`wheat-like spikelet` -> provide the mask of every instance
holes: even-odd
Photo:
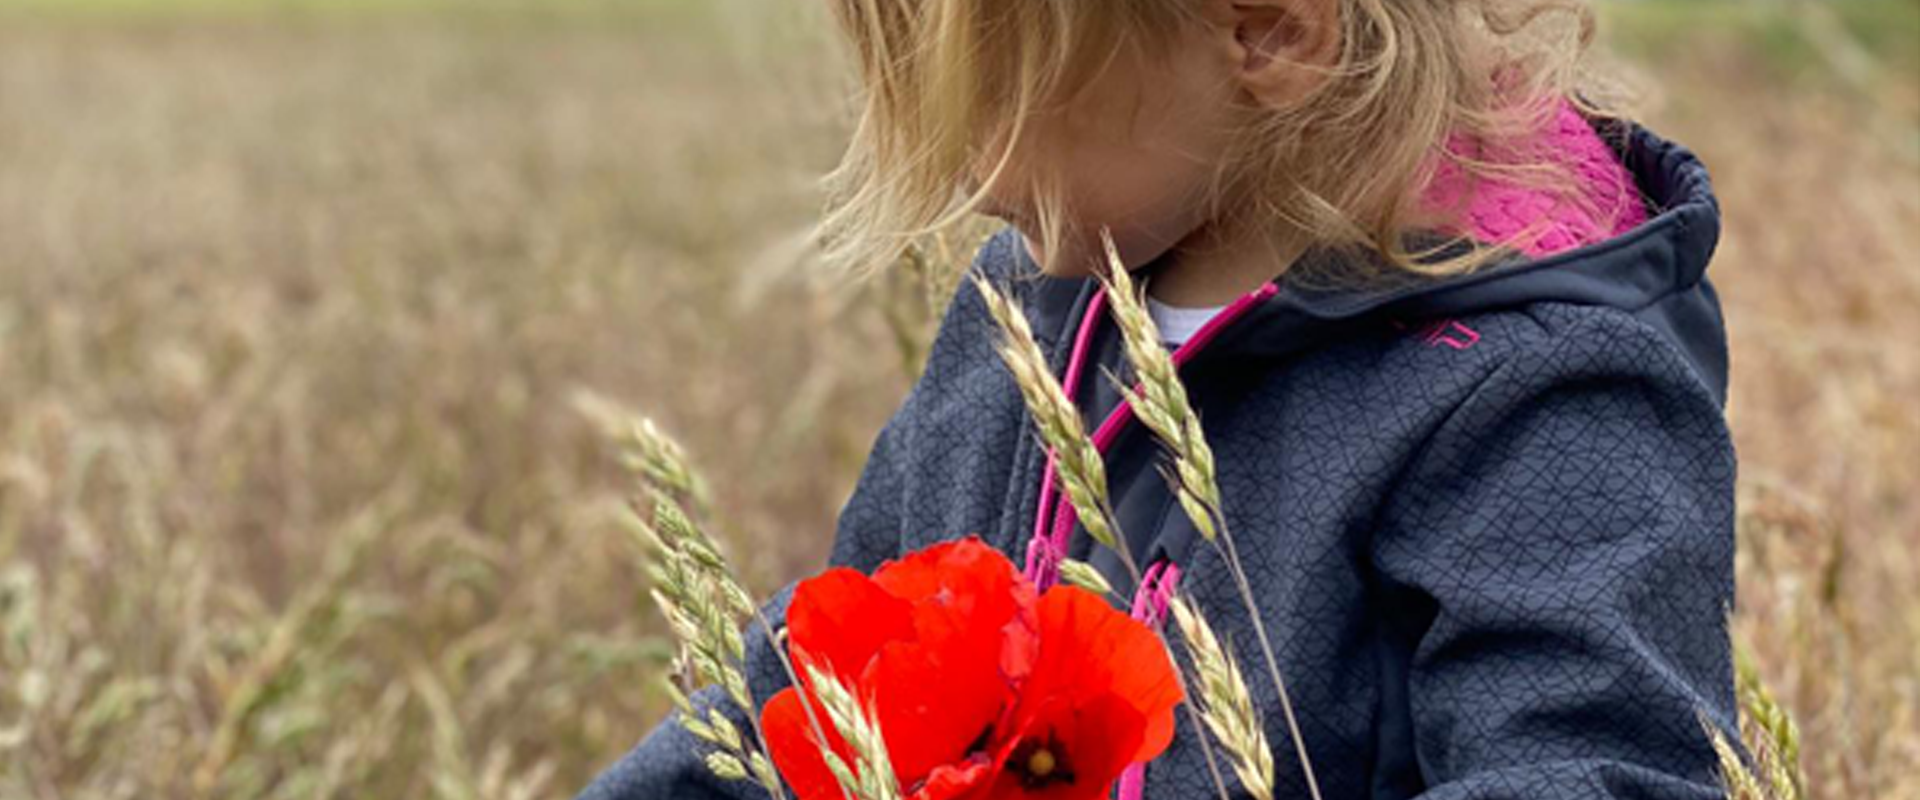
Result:
[[[1064,559],[1060,565],[1060,577],[1066,584],[1087,590],[1103,596],[1118,596],[1113,587],[1097,569],[1087,562],[1071,559]]]
[[[1801,800],[1805,783],[1800,768],[1800,746],[1799,731],[1790,714],[1778,702],[1766,684],[1750,651],[1742,643],[1736,643],[1734,650],[1737,677],[1736,688],[1741,710],[1746,722],[1753,729],[1749,745],[1774,796],[1780,800]]]
[[[686,499],[704,507],[708,501],[705,486],[691,466],[682,447],[663,432],[652,419],[630,415],[609,399],[581,389],[571,399],[576,410],[600,428],[603,434],[618,445],[622,465],[639,475],[643,482],[661,491]]]
[[[752,779],[777,800],[786,796],[780,777],[767,756],[765,742],[754,720],[755,706],[743,665],[746,653],[743,623],[753,618],[771,635],[772,629],[745,587],[739,582],[720,547],[690,516],[682,503],[703,503],[704,488],[680,447],[649,419],[628,417],[609,401],[585,394],[576,396],[576,406],[602,426],[620,446],[623,463],[639,475],[651,504],[636,503],[626,521],[642,547],[652,597],[679,643],[678,672],[718,688],[746,717],[752,735],[750,739],[718,708],[695,709],[681,687],[668,680],[669,696],[681,712],[680,723],[694,737],[714,747],[704,760],[713,774],[727,780]]]
[[[1747,767],[1725,735],[1708,721],[1703,719],[1703,724],[1710,737],[1719,765],[1728,800],[1781,800],[1764,789],[1759,781]]]
[[[1119,386],[1135,415],[1165,443],[1173,461],[1172,485],[1184,510],[1207,540],[1217,536],[1216,517],[1222,507],[1213,454],[1173,363],[1127,269],[1122,264],[1110,235],[1103,235],[1110,267],[1103,277],[1115,322],[1122,332],[1125,351],[1140,386]]]
[[[1080,414],[1051,371],[1023,312],[990,281],[976,275],[973,280],[1002,332],[999,353],[1013,375],[1039,431],[1055,461],[1064,491],[1091,538],[1120,554],[1137,575],[1126,550],[1119,545],[1107,492],[1107,479],[1102,456],[1087,436]]]
[[[868,703],[859,699],[849,687],[830,672],[810,663],[803,663],[812,689],[832,726],[852,752],[855,764],[849,765],[823,742],[817,742],[828,768],[853,800],[899,800],[901,792],[880,727]]]
[[[683,647],[683,656],[703,681],[720,686],[735,704],[747,709],[753,708],[740,662],[745,656],[744,638],[739,627],[740,617],[752,610],[743,590],[716,565],[715,554],[706,548],[690,522],[673,502],[657,497],[652,524],[639,527],[649,541],[651,594]]]
[[[1138,389],[1121,384],[1120,388],[1138,418],[1162,441],[1174,466],[1165,472],[1181,506],[1203,537],[1222,555],[1235,582],[1281,706],[1312,799],[1321,800],[1320,790],[1291,700],[1259,608],[1233,540],[1221,515],[1222,503],[1213,456],[1171,356],[1165,347],[1109,232],[1101,233],[1108,263],[1103,279],[1115,319],[1122,334],[1126,355],[1140,384]]]
[[[652,597],[673,631],[682,651],[678,661],[705,683],[720,687],[730,702],[750,716],[754,707],[742,663],[745,653],[741,619],[758,612],[745,590],[734,580],[718,550],[664,493],[656,496],[653,523],[635,525],[650,555],[648,567]],[[751,743],[719,708],[695,709],[678,686],[667,680],[669,695],[681,712],[680,724],[692,735],[714,747],[705,760],[711,772],[724,779],[752,779],[776,798],[785,797],[780,778],[767,757],[756,727]]]
[[[1801,745],[1797,726],[1785,708],[1778,703],[1759,672],[1757,663],[1743,642],[1736,637],[1733,649],[1736,673],[1737,729],[1753,763],[1748,763],[1724,733],[1702,714],[1701,722],[1709,736],[1718,760],[1723,783],[1730,800],[1806,800],[1805,780],[1799,766]]]
[[[1171,606],[1173,617],[1185,640],[1200,686],[1191,694],[1201,717],[1225,750],[1244,788],[1259,800],[1272,800],[1274,793],[1274,761],[1262,724],[1237,664],[1203,616],[1184,599],[1175,597]]]
[[[706,764],[715,775],[726,780],[753,780],[773,793],[775,797],[781,796],[772,789],[781,785],[777,770],[765,754],[743,736],[737,725],[718,708],[709,706],[703,710],[695,707],[676,682],[670,676],[663,676],[659,683],[680,713],[680,725],[696,738],[717,748],[706,756]]]

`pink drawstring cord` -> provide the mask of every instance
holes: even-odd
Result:
[[[1162,627],[1167,616],[1181,575],[1178,565],[1161,560],[1149,567],[1134,597],[1132,608],[1132,617],[1156,629]],[[1118,788],[1117,800],[1141,800],[1144,790],[1145,763],[1137,763],[1129,766],[1122,774]]]
[[[1058,500],[1056,455],[1050,451],[1039,498],[1039,511],[1036,515],[1034,531],[1028,547],[1026,574],[1041,592],[1058,581],[1058,565],[1065,555],[1065,546],[1055,547],[1048,525],[1048,511]],[[1063,388],[1068,399],[1075,400],[1087,362],[1092,340],[1105,309],[1106,292],[1102,287],[1091,296],[1076,335],[1063,383]]]
[[[1058,582],[1058,565],[1066,556],[1072,533],[1078,521],[1076,509],[1061,498],[1057,483],[1057,463],[1053,454],[1049,453],[1027,557],[1026,574],[1041,592]],[[1218,337],[1221,332],[1255,307],[1278,293],[1277,284],[1267,283],[1257,290],[1242,297],[1219,312],[1171,355],[1176,367],[1182,366]],[[1093,336],[1104,314],[1107,298],[1102,288],[1090,299],[1077,333],[1063,385],[1069,400],[1075,399],[1088,363]],[[1098,452],[1104,455],[1135,416],[1130,405],[1122,399],[1090,437]]]

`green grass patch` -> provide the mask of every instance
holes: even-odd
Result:
[[[1622,54],[1657,66],[1708,50],[1729,51],[1767,70],[1772,77],[1784,80],[1831,77],[1836,59],[1858,53],[1882,69],[1910,73],[1920,66],[1920,4],[1909,0],[1839,0],[1819,3],[1757,2],[1750,0],[1616,0],[1602,4],[1601,11],[1608,41]]]

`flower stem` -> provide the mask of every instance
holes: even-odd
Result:
[[[1216,548],[1225,558],[1250,618],[1272,681],[1276,687],[1285,720],[1295,747],[1312,800],[1323,800],[1317,780],[1291,700],[1257,604],[1241,563],[1233,538],[1227,530],[1225,518],[1215,513],[1219,520],[1221,535],[1214,540]]]

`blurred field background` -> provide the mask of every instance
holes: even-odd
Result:
[[[656,415],[697,455],[752,579],[767,588],[818,567],[836,513],[875,431],[902,394],[938,303],[912,274],[859,286],[806,270],[800,240],[818,205],[813,179],[833,162],[846,128],[846,86],[815,4],[751,0],[304,0],[0,0],[0,798],[563,798],[634,743],[663,710],[650,681],[665,650],[616,514],[626,483],[605,442],[576,406],[583,391]],[[1920,212],[1920,1],[1619,0],[1606,6],[1607,40],[1656,128],[1695,147],[1716,172],[1728,221],[1716,274],[1734,334],[1733,420],[1743,465],[1741,633],[1801,725],[1812,798],[1920,798]]]

